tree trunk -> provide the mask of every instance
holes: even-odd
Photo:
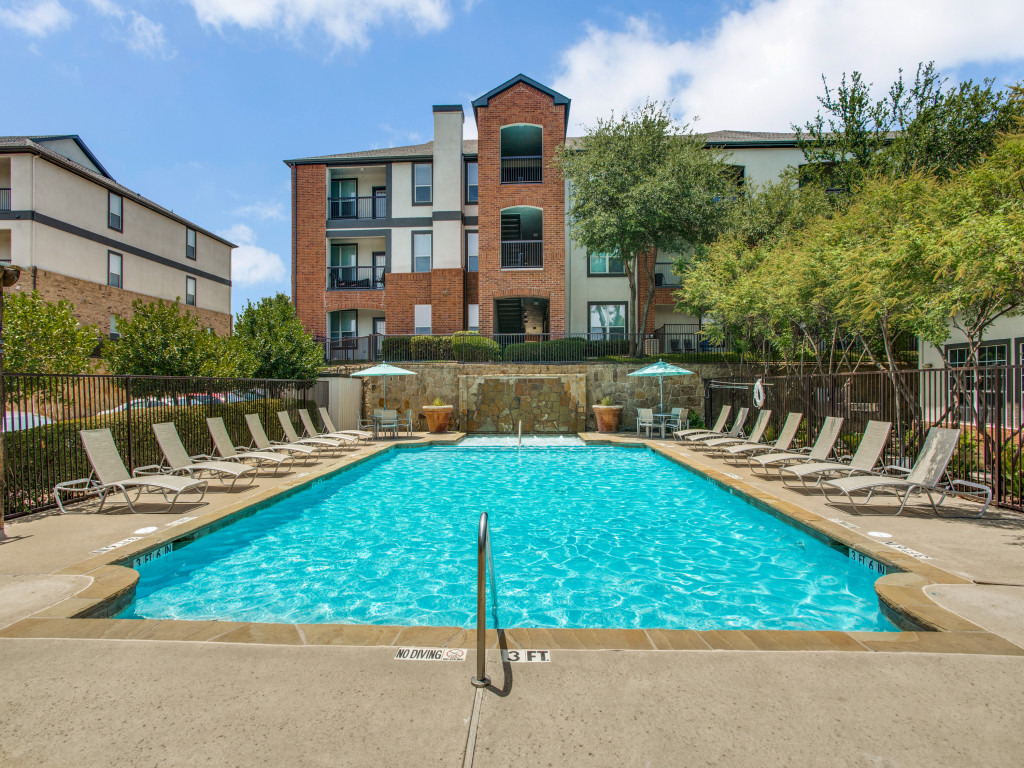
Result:
[[[637,324],[637,305],[638,297],[635,259],[623,259],[625,271],[628,279],[630,300],[628,305],[629,341],[629,354],[632,358],[636,356]]]
[[[637,332],[638,338],[641,333],[645,333],[646,329],[647,320],[651,304],[653,303],[655,288],[655,256],[648,264],[649,268],[645,268],[645,276],[647,279],[647,294],[645,299],[643,311]]]

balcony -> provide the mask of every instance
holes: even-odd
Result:
[[[328,198],[328,219],[384,219],[387,215],[387,198],[381,194],[367,197],[334,197]]]
[[[515,156],[501,157],[501,184],[529,183],[542,183],[542,155],[535,156]]]
[[[12,210],[11,205],[11,188],[0,188],[0,212],[8,212]]]
[[[682,278],[673,271],[674,262],[657,262],[655,265],[655,286],[678,286],[682,284]]]
[[[343,266],[343,267],[327,267],[327,290],[384,290],[385,266]]]
[[[543,268],[543,240],[502,240],[501,245],[501,269],[536,269]]]

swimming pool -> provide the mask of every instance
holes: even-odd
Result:
[[[879,612],[871,572],[807,533],[772,516],[713,483],[643,447],[584,447],[523,450],[434,446],[396,449],[334,474],[139,568],[141,576],[134,601],[120,617],[268,622],[470,626],[475,622],[476,532],[480,511],[489,512],[497,585],[499,622],[505,627],[857,630],[896,631]]]

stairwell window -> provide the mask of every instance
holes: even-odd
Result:
[[[113,314],[110,315],[109,332],[109,340],[116,340],[120,338],[120,334],[118,328],[117,320],[117,316]]]
[[[186,281],[185,302],[187,306],[197,306],[196,297],[196,277],[186,277]]]
[[[432,201],[432,165],[428,163],[418,163],[413,165],[413,205],[429,205]]]
[[[474,332],[479,332],[479,304],[467,304],[467,330]]]
[[[621,338],[625,336],[626,330],[627,304],[623,303],[589,303],[589,329],[592,339],[606,339]]]
[[[123,232],[123,200],[121,196],[112,192],[108,192],[108,227],[119,232]]]
[[[479,200],[478,173],[478,163],[475,161],[466,163],[466,204],[477,204]]]
[[[185,255],[187,259],[196,260],[197,256],[196,243],[196,231],[190,228],[186,228],[186,242]]]
[[[431,323],[431,305],[414,305],[414,333],[417,335],[430,335],[432,326]]]
[[[625,274],[624,265],[622,259],[615,254],[603,253],[591,253],[589,256],[589,265],[588,274],[592,276],[620,276]]]
[[[467,272],[478,272],[479,233],[475,231],[466,232],[466,268]]]
[[[432,233],[428,232],[421,232],[412,234],[413,256],[413,272],[430,272],[431,268],[432,252]]]
[[[108,251],[108,285],[114,287],[119,288],[123,288],[123,258],[121,254],[112,251]]]

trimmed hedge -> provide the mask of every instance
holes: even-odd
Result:
[[[296,409],[306,407],[316,421],[316,402],[289,398],[260,400],[226,404],[167,406],[133,409],[130,423],[125,411],[59,422],[4,434],[6,486],[3,501],[7,518],[16,517],[53,503],[52,491],[56,483],[89,476],[91,470],[78,433],[82,429],[111,428],[116,444],[129,471],[136,467],[160,463],[162,455],[151,428],[151,424],[169,421],[175,424],[183,443],[190,454],[213,454],[213,446],[205,418],[221,416],[235,445],[249,445],[251,441],[244,419],[245,414],[258,413],[270,440],[284,438],[276,413],[281,410],[288,410],[297,429],[302,432]]]
[[[455,359],[465,362],[496,362],[502,360],[502,350],[499,344],[492,339],[480,336],[476,331],[461,331],[454,334],[451,339]]]
[[[386,336],[383,340],[381,346],[381,352],[383,360],[398,362],[407,361],[411,360],[411,336]]]
[[[448,361],[453,360],[452,351],[452,338],[448,336],[413,336],[411,340],[411,361]]]

